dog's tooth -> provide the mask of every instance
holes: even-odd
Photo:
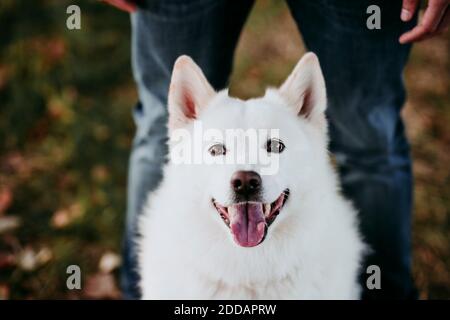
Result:
[[[265,203],[264,206],[264,212],[265,216],[269,216],[270,215],[271,205],[269,203]]]

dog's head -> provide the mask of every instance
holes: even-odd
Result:
[[[286,81],[277,89],[268,89],[263,97],[244,101],[229,96],[227,91],[215,92],[197,65],[187,56],[180,57],[175,63],[169,93],[169,132],[171,157],[172,161],[178,163],[192,180],[193,188],[199,188],[210,208],[208,219],[222,225],[232,236],[235,243],[245,248],[259,245],[269,233],[276,232],[276,225],[294,215],[296,204],[317,186],[314,180],[321,176],[327,156],[327,126],[325,118],[326,96],[324,81],[317,57],[311,52],[302,58]]]

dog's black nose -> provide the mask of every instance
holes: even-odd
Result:
[[[259,174],[253,171],[236,171],[231,178],[231,184],[232,188],[236,194],[244,197],[248,198],[259,193],[261,189],[261,182],[262,184],[261,178]]]

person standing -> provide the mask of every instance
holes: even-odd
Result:
[[[373,251],[367,258],[361,272],[362,298],[368,299],[389,298],[405,299],[417,297],[411,274],[411,233],[412,187],[411,157],[400,113],[405,100],[405,92],[402,75],[413,42],[430,38],[443,31],[449,24],[448,0],[430,0],[421,21],[417,24],[418,0],[287,0],[288,7],[302,34],[306,47],[318,55],[325,78],[329,102],[327,111],[330,123],[331,149],[337,160],[344,195],[353,201],[360,214],[361,232]],[[216,90],[225,87],[232,69],[233,55],[242,28],[255,0],[228,1],[224,0],[104,0],[131,13],[132,37],[132,67],[139,94],[139,101],[133,113],[137,128],[130,157],[126,227],[124,245],[124,262],[122,276],[124,297],[131,299],[139,298],[138,277],[136,270],[136,250],[133,240],[137,221],[148,192],[155,189],[162,178],[162,168],[168,150],[166,144],[167,96],[172,66],[177,57],[183,54],[191,56],[201,68]],[[374,264],[381,268],[382,286],[381,290],[369,290],[366,286],[366,266]],[[374,4],[381,8],[381,29],[369,30],[366,26],[367,8]]]

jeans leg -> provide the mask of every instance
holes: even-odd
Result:
[[[331,149],[334,153],[339,167],[343,191],[347,198],[351,199],[359,211],[361,230],[365,240],[373,250],[366,258],[360,277],[363,290],[363,298],[411,298],[416,295],[411,275],[411,239],[412,179],[410,154],[400,113],[405,97],[402,74],[410,49],[410,45],[399,45],[398,40],[399,34],[412,27],[413,22],[404,24],[399,20],[401,1],[332,0],[300,1],[290,0],[288,4],[301,32],[307,47],[318,55],[324,73],[328,96],[328,116],[330,120]],[[366,285],[366,266],[377,264],[381,270],[381,290],[369,290]],[[367,7],[372,4],[380,5],[381,13],[381,30],[370,30],[366,28]]]
[[[132,149],[129,166],[127,214],[123,256],[122,283],[124,298],[134,299],[140,296],[138,285],[139,278],[136,269],[136,224],[147,194],[156,188],[162,178],[162,166],[167,154],[166,137],[167,111],[166,107],[167,95],[173,63],[182,54],[190,55],[202,69],[211,83],[218,90],[225,86],[231,70],[233,53],[242,27],[254,1],[198,0],[189,2],[178,0],[147,0],[141,8],[131,16],[132,30],[132,54],[133,74],[138,87],[139,101],[133,113],[137,130]]]

